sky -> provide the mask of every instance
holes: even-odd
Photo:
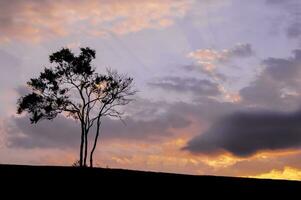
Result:
[[[292,179],[301,180],[301,2],[297,0],[127,0],[60,0],[0,0],[0,163],[40,165],[70,165],[78,159],[80,134],[79,123],[60,115],[54,121],[43,121],[35,125],[31,125],[27,116],[16,116],[16,102],[19,97],[27,92],[25,85],[30,78],[38,76],[40,71],[49,64],[49,55],[65,47],[70,48],[74,53],[78,53],[80,47],[89,47],[96,50],[96,58],[92,64],[99,73],[109,67],[134,78],[137,93],[134,101],[125,108],[124,124],[117,119],[105,119],[95,157],[96,166],[103,167],[196,174],[268,178]]]

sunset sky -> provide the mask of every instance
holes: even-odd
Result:
[[[18,98],[26,93],[26,83],[30,78],[38,76],[40,71],[49,64],[49,55],[63,47],[67,47],[77,54],[80,47],[89,47],[96,50],[96,58],[93,63],[99,73],[109,67],[133,77],[138,91],[135,101],[126,107],[125,125],[117,119],[106,119],[101,130],[100,140],[95,157],[96,166],[182,173],[268,178],[301,179],[301,0],[92,0],[88,1],[76,0],[0,0],[0,163],[52,165],[70,165],[78,158],[80,133],[79,124],[61,115],[53,121],[43,121],[36,125],[31,125],[27,115],[16,116],[16,103]]]

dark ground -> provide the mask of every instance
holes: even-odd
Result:
[[[300,195],[301,189],[301,181],[295,181],[276,180],[260,179],[242,178],[209,176],[197,176],[174,174],[137,171],[117,169],[89,168],[64,167],[42,166],[3,165],[0,165],[0,182],[13,187],[39,187],[48,188],[51,184],[51,188],[56,187],[63,187],[76,185],[84,183],[88,187],[90,185],[101,191],[109,192],[112,188],[115,189],[117,195],[126,189],[127,193],[131,192],[136,193],[140,191],[148,192],[152,195],[159,191],[175,194],[179,193],[188,195],[192,193],[199,195],[205,194],[220,195],[224,193],[231,194],[267,194],[271,195],[284,194],[290,196],[294,194]],[[76,194],[76,189],[73,190]],[[297,196],[293,199],[298,199]]]

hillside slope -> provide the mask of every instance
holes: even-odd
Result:
[[[201,193],[213,191],[221,192],[250,193],[272,193],[270,194],[284,193],[293,194],[301,191],[301,181],[274,180],[262,179],[240,178],[212,176],[201,176],[185,175],[165,173],[148,172],[128,170],[119,169],[87,168],[63,167],[45,166],[33,166],[11,165],[0,165],[0,180],[15,183],[24,186],[34,183],[36,185],[55,182],[55,185],[62,184],[75,184],[79,182],[83,182],[96,186],[92,181],[97,182],[98,187],[105,188],[124,188],[128,187],[137,188],[148,188],[168,191],[169,187],[171,192],[179,192],[178,189],[190,191],[197,189],[203,192]]]

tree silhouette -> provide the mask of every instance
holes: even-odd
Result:
[[[31,123],[36,123],[44,119],[52,120],[59,114],[69,117],[79,121],[81,126],[81,131],[80,154],[79,164],[82,168],[87,166],[88,148],[88,136],[92,127],[96,127],[96,131],[90,155],[90,167],[93,167],[93,156],[97,143],[100,131],[100,128],[103,117],[117,117],[121,119],[123,113],[117,108],[127,104],[132,100],[131,97],[136,92],[132,89],[133,79],[124,75],[120,75],[116,71],[108,70],[106,74],[100,74],[95,72],[95,68],[91,67],[91,62],[95,57],[95,51],[87,47],[80,49],[80,54],[76,57],[69,48],[64,48],[57,52],[50,55],[49,59],[53,66],[44,69],[38,78],[32,78],[27,84],[32,92],[22,97],[18,101],[18,108],[17,113],[20,114],[25,111],[29,113]]]

